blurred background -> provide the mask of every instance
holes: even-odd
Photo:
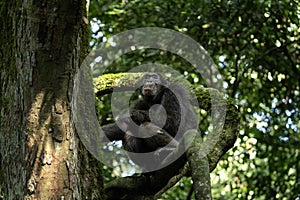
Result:
[[[222,158],[217,167],[211,174],[213,199],[281,199],[294,200],[300,198],[300,116],[299,112],[300,92],[300,27],[299,23],[300,13],[299,1],[284,0],[280,1],[264,0],[235,0],[231,1],[215,0],[120,0],[116,1],[100,0],[91,0],[90,5],[89,16],[91,27],[90,49],[94,49],[114,35],[130,29],[142,27],[161,27],[175,30],[187,35],[195,40],[205,48],[213,59],[223,77],[223,85],[226,96],[234,99],[239,109],[241,116],[240,132],[235,146]],[[169,52],[153,49],[148,49],[131,52],[119,58],[107,69],[105,73],[125,72],[136,66],[149,63],[156,63],[171,66],[193,85],[206,86],[201,77],[190,64],[180,57]],[[192,182],[189,178],[185,178],[162,197],[166,199],[188,199]],[[98,100],[98,108],[99,120],[103,125],[113,120],[110,111],[110,99],[105,96]],[[104,167],[105,175],[108,181],[119,175],[111,169]],[[207,123],[200,124],[200,130],[205,130]]]

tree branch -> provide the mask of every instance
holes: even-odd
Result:
[[[198,200],[211,200],[212,198],[211,194],[210,177],[210,173],[209,164],[206,153],[203,150],[203,145],[201,144],[204,144],[201,137],[194,137],[192,143],[186,152],[188,162],[190,165],[191,172],[193,183],[193,187],[195,194],[195,199]],[[190,137],[190,135],[198,135],[196,130],[190,130],[191,134],[186,134],[185,133],[186,137]]]
[[[162,194],[172,187],[178,182],[185,176],[189,173],[189,165],[190,164],[186,163],[183,169],[180,174],[177,175],[173,177],[169,180],[168,184],[157,193],[154,195],[154,199],[158,199]]]

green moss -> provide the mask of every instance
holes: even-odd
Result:
[[[118,73],[116,74],[105,74],[96,78],[93,79],[95,92],[98,96],[99,95],[112,92],[114,88],[125,87],[133,87],[136,85],[137,81],[143,74],[144,73]]]
[[[90,50],[89,41],[90,43],[91,35],[91,29],[90,25],[82,24],[82,31],[81,35],[82,41],[81,45],[80,58],[80,63],[84,62],[83,61],[87,56]]]
[[[17,71],[16,66],[15,59],[12,59],[15,55],[12,49],[11,45],[16,43],[16,37],[14,37],[15,33],[14,32],[15,28],[13,26],[13,21],[12,19],[16,17],[16,12],[10,12],[12,7],[17,8],[19,2],[4,1],[0,3],[0,28],[1,26],[0,33],[1,35],[0,40],[1,46],[0,44],[1,59],[0,66],[1,70],[0,85],[1,89],[3,87],[5,91],[1,91],[0,96],[0,103],[1,107],[7,107],[8,103],[12,102],[10,97],[6,93],[5,88],[9,88],[9,86],[15,79],[17,75]],[[1,122],[1,117],[0,120]]]
[[[85,24],[83,19],[81,25],[81,33],[80,38],[81,36],[81,42],[80,59],[80,63],[84,62],[83,61],[87,56],[90,50],[91,50],[90,47],[89,43],[91,39],[91,28],[90,24]],[[87,15],[86,2],[87,2],[86,0],[82,0],[82,7],[84,7],[84,10],[83,8],[79,10],[80,14],[80,16],[85,16],[87,19],[88,13]]]

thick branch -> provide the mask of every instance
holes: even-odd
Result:
[[[181,157],[170,165],[164,168],[157,171],[152,175],[145,175],[119,178],[109,183],[106,187],[106,193],[109,199],[124,199],[133,200],[138,199],[136,200],[147,199],[153,199],[153,197],[157,193],[163,188],[167,185],[170,179],[178,174],[178,170],[183,168],[186,161],[185,157]]]
[[[106,74],[94,79],[95,92],[97,96],[99,96],[107,94],[112,93],[114,89],[122,88],[123,91],[127,89],[128,90],[132,90],[136,84],[138,79],[142,76],[143,73],[121,73],[117,74]]]
[[[198,200],[210,200],[212,199],[211,195],[210,176],[210,172],[208,159],[206,154],[202,149],[202,142],[203,142],[201,137],[194,137],[191,146],[187,149],[186,153],[188,162],[190,164],[190,168],[193,182],[193,187],[195,195],[195,199]],[[191,134],[186,134],[186,137],[189,137],[191,135],[198,135],[196,130],[190,130]]]

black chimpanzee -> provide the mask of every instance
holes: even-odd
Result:
[[[124,149],[130,152],[139,153],[145,153],[154,151],[167,145],[172,146],[176,146],[177,142],[187,130],[193,129],[197,129],[197,120],[190,106],[188,95],[183,87],[176,83],[172,84],[167,80],[162,78],[161,74],[153,73],[147,73],[139,81],[140,86],[139,88],[142,99],[135,101],[130,111],[130,116],[122,117],[116,121],[117,123],[110,124],[102,127],[105,134],[110,141],[115,140],[122,140]],[[135,137],[137,136],[144,136],[142,137]],[[132,119],[134,123],[130,120]]]

